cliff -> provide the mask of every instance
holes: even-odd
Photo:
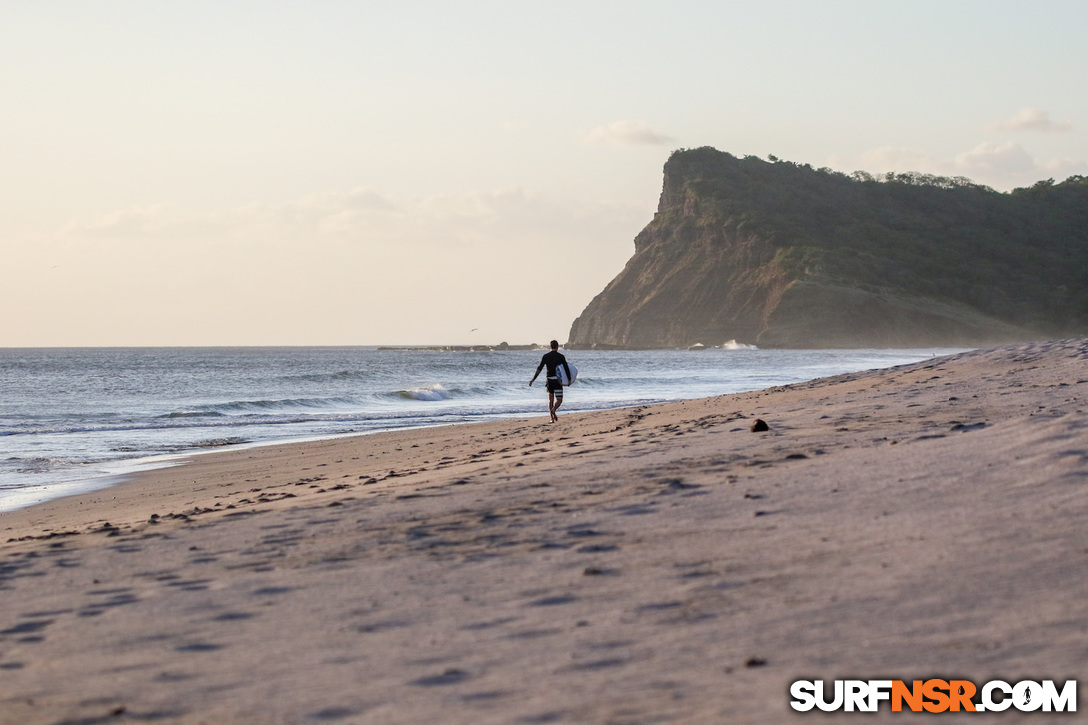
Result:
[[[620,274],[592,301],[572,325],[567,347],[655,348],[718,345],[731,339],[768,348],[970,346],[1010,341],[1085,334],[1088,329],[1088,178],[1073,177],[1057,185],[1051,180],[1003,194],[964,179],[893,173],[877,179],[860,171],[852,176],[782,161],[740,158],[709,148],[675,152],[666,164],[658,212],[635,240],[635,253]]]

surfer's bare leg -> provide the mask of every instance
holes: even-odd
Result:
[[[557,400],[555,394],[551,391],[549,391],[549,411],[552,422],[557,421],[556,411],[561,403],[561,399]]]

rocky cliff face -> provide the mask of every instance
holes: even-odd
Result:
[[[965,304],[955,265],[964,261],[934,260],[924,244],[951,244],[943,238],[915,243],[913,235],[940,235],[942,229],[901,231],[906,217],[881,183],[791,164],[773,164],[756,159],[739,159],[709,148],[675,153],[665,166],[664,185],[655,219],[635,238],[635,253],[621,273],[592,300],[570,329],[568,347],[655,348],[721,344],[730,340],[767,347],[851,347],[970,346],[1052,335],[1060,325],[1030,325],[1031,313],[999,315],[985,305]],[[995,192],[971,186],[971,192],[988,203]],[[920,224],[932,224],[933,214],[919,209]],[[974,295],[989,300],[985,279]],[[947,263],[949,280],[933,279]],[[913,200],[916,189],[906,189],[904,198]],[[941,289],[962,293],[959,300]]]
[[[569,339],[572,344],[637,348],[678,347],[696,343],[719,344],[729,339],[756,341],[784,295],[795,281],[774,264],[777,249],[763,238],[730,228],[700,223],[697,214],[674,214],[671,210],[661,213],[635,240],[636,252],[623,271],[595,298],[573,325]]]

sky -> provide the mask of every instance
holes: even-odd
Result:
[[[675,149],[703,147],[850,171],[914,171],[969,178],[1002,191],[1088,172],[1088,4],[1078,0],[826,0],[498,1],[198,0],[1,0],[0,16],[0,347],[61,346],[521,344],[565,339],[573,320],[634,254],[633,239],[656,211],[665,161]]]

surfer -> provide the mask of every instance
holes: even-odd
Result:
[[[568,364],[564,355],[558,352],[559,343],[553,339],[550,343],[551,350],[543,355],[529,386],[532,386],[542,369],[546,368],[546,386],[549,397],[549,410],[552,422],[558,421],[556,412],[562,403],[563,399],[563,388],[558,369],[561,364],[564,368],[569,381],[573,378]]]

